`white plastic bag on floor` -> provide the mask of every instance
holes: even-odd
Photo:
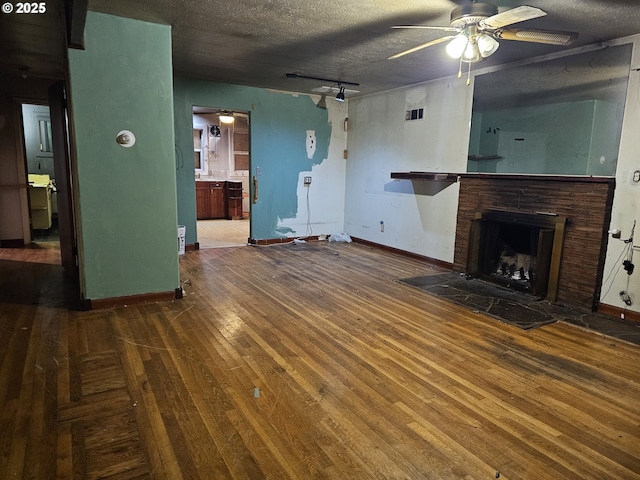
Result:
[[[332,234],[329,238],[329,242],[342,242],[351,243],[352,241],[351,237],[348,234],[344,233],[340,233],[336,234]]]

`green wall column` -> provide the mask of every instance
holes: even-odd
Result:
[[[154,24],[88,11],[85,33],[85,50],[69,50],[70,96],[76,159],[76,212],[79,234],[79,253],[83,295],[86,300],[171,291],[179,287],[179,276],[177,242],[177,209],[174,149],[172,67],[171,54],[171,30],[169,26]],[[123,148],[115,140],[121,130],[129,130],[135,135],[136,144],[129,148]]]

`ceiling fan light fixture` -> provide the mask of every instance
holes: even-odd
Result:
[[[452,58],[459,59],[462,55],[466,48],[468,43],[468,38],[463,32],[454,38],[447,44],[446,49],[447,54]]]
[[[499,46],[499,42],[495,40],[492,36],[484,33],[478,34],[477,43],[482,58],[486,58],[493,54],[497,50]]]

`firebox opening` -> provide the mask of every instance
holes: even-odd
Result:
[[[550,218],[536,214],[524,214],[517,212],[490,211],[480,213],[472,223],[469,247],[467,274],[478,276],[499,284],[540,297],[555,300],[557,284],[559,260],[564,230],[565,218],[555,216]]]
[[[498,223],[495,227],[497,235],[492,247],[487,259],[488,264],[487,273],[495,281],[509,285],[516,289],[531,292],[536,283],[536,268],[539,231],[541,229],[514,225],[510,225]]]

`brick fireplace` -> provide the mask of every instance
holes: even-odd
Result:
[[[460,176],[460,189],[454,260],[454,269],[513,287],[551,301],[597,310],[599,301],[615,180],[609,177],[579,177],[542,175],[464,174]]]

